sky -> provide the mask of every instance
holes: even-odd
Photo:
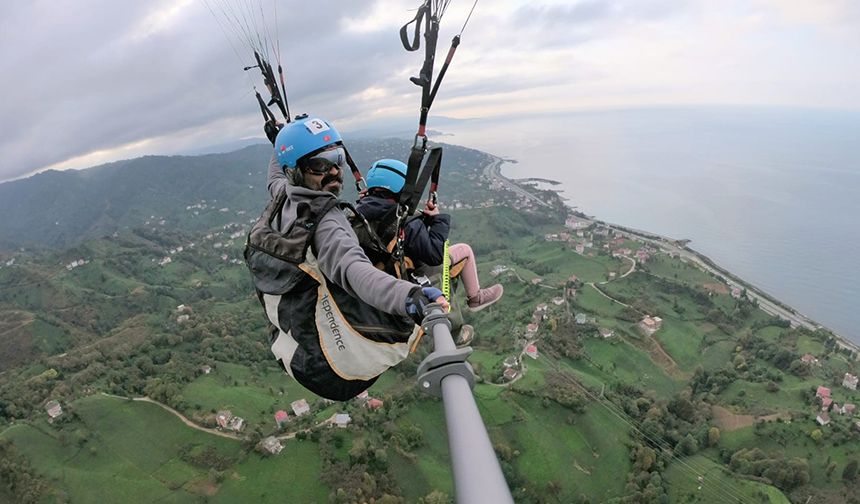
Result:
[[[279,0],[150,0],[146,1],[80,0],[73,2],[37,1],[1,3],[0,9],[0,182],[48,169],[80,168],[148,154],[171,154],[262,136],[262,117],[253,94],[254,85],[265,93],[258,71],[243,72],[242,67],[254,64],[251,50],[244,42],[241,18],[253,32],[274,42],[284,68],[291,111],[326,118],[343,131],[417,117],[421,90],[408,80],[421,66],[424,52],[407,52],[399,42],[399,28],[413,17],[419,0]],[[860,110],[860,3],[855,0],[479,0],[434,104],[428,126],[432,129],[434,115],[456,118],[506,118],[583,110],[687,105],[743,105]],[[442,19],[437,60],[438,70],[453,36],[461,30],[474,0],[452,0]]]

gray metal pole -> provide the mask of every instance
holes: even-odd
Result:
[[[434,342],[434,350],[419,366],[419,387],[433,395],[441,395],[444,405],[454,479],[457,504],[476,504],[485,503],[502,504],[514,502],[473,396],[474,376],[471,367],[465,360],[472,348],[457,349],[450,332],[450,325],[444,312],[439,305],[434,304],[426,307],[424,325],[426,331],[432,331]]]

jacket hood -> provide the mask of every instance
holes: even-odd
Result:
[[[356,206],[356,210],[362,214],[367,220],[373,220],[381,218],[387,214],[396,204],[396,203],[388,199],[372,195],[363,197]]]
[[[282,220],[281,227],[281,231],[285,231],[293,221],[297,220],[297,209],[304,203],[309,205],[311,201],[320,198],[325,198],[338,199],[338,197],[327,191],[323,191],[313,190],[302,186],[298,186],[288,183],[283,186],[287,196],[281,216]]]

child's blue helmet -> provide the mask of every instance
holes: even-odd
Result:
[[[292,169],[296,168],[299,159],[335,143],[342,143],[342,138],[336,129],[325,120],[317,118],[309,118],[305,115],[284,126],[277,135],[274,146],[278,161],[281,166]]]
[[[405,184],[407,169],[407,165],[399,160],[389,159],[382,159],[373,163],[367,174],[366,181],[368,189],[379,188],[386,189],[396,194],[400,192]]]

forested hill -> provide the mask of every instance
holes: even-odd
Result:
[[[228,222],[238,212],[258,213],[266,200],[265,175],[272,149],[268,144],[258,144],[231,153],[194,156],[150,156],[112,163],[80,171],[47,171],[25,179],[0,184],[0,251],[28,247],[61,249],[120,230],[155,225],[198,232]],[[407,158],[410,141],[393,140],[356,140],[347,146],[362,172],[378,157]],[[444,168],[451,175],[479,169],[487,160],[486,155],[474,150],[453,146],[446,146]],[[345,174],[345,199],[354,199],[355,192],[349,174]],[[448,188],[467,190],[460,182]]]

